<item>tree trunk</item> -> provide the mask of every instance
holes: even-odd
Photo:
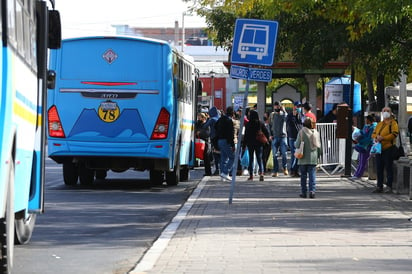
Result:
[[[366,69],[366,77],[367,91],[369,106],[369,111],[378,111],[377,104],[375,97],[373,82],[372,75],[369,69]]]
[[[384,82],[384,76],[383,74],[379,74],[377,78],[377,104],[378,110],[381,110],[384,106],[385,108],[385,100],[384,87],[385,89]]]

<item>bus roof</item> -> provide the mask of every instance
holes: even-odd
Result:
[[[175,52],[179,55],[183,56],[185,59],[194,64],[194,60],[193,56],[189,55],[186,54],[180,51],[175,47],[169,44],[167,41],[163,40],[156,39],[144,37],[140,37],[123,35],[113,35],[111,36],[89,36],[75,37],[63,39],[62,42],[69,41],[83,40],[98,39],[117,39],[132,40],[148,42],[156,44],[160,44],[168,46]]]
[[[64,39],[61,41],[70,41],[81,40],[100,39],[116,39],[133,40],[137,40],[141,41],[150,42],[158,44],[162,44],[167,45],[171,47],[169,43],[167,41],[150,38],[144,37],[129,36],[121,35],[123,36],[118,35],[114,35],[112,36],[88,36],[69,38]]]

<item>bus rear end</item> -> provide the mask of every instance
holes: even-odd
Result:
[[[120,172],[130,169],[151,171],[151,180],[160,184],[163,180],[163,172],[173,170],[177,145],[175,136],[178,129],[170,121],[176,114],[176,107],[174,102],[172,50],[167,43],[143,39],[119,37],[91,37],[63,40],[61,49],[52,51],[50,69],[56,72],[55,88],[48,91],[48,156],[62,165],[65,184],[76,184],[79,177],[81,184],[91,184],[95,177],[101,179],[105,178],[108,170]]]

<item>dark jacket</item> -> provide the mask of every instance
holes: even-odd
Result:
[[[249,121],[245,127],[245,132],[244,141],[247,146],[258,145],[262,145],[263,147],[263,144],[256,140],[256,134],[260,129],[268,139],[269,140],[270,135],[268,130],[264,123],[260,121],[258,115],[256,111],[251,111],[249,117]]]
[[[226,139],[228,144],[230,144],[233,148],[234,146],[234,127],[232,119],[226,115],[219,117],[219,120],[215,123],[216,137],[218,139]]]
[[[302,116],[299,112],[295,115],[293,115],[293,112],[291,112],[287,115],[286,120],[287,135],[289,138],[296,139],[299,131],[302,127]]]

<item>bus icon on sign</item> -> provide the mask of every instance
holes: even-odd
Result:
[[[231,58],[231,63],[262,65],[269,66],[273,64],[274,54],[277,36],[278,26],[278,22],[274,21],[250,19],[237,19],[235,26],[233,44]]]
[[[258,60],[262,60],[263,56],[268,56],[269,25],[244,24],[241,33],[240,40],[238,48],[238,53],[242,59],[246,59],[246,55],[255,55]]]

